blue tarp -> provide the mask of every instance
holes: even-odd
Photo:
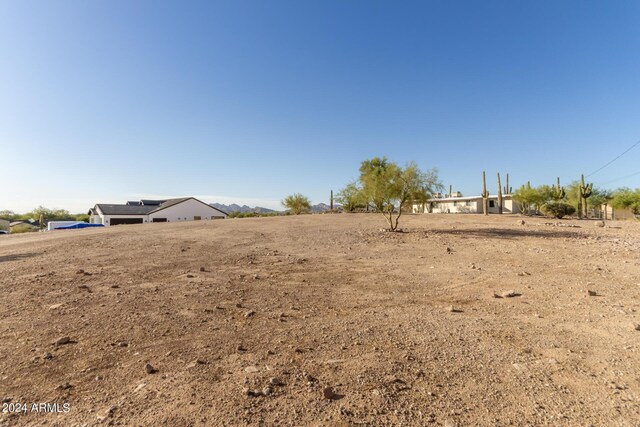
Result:
[[[104,225],[102,224],[97,224],[80,222],[79,223],[71,224],[65,226],[57,227],[56,230],[65,229],[78,229],[96,227],[104,227]]]

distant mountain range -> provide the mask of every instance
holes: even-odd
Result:
[[[278,213],[284,211],[278,211],[262,207],[252,207],[245,205],[241,206],[237,204],[226,205],[218,203],[211,203],[210,205],[229,214],[234,212],[238,212],[245,213],[253,212],[261,214],[272,213]],[[319,203],[311,206],[311,213],[322,213],[330,210],[330,206],[324,203]],[[336,208],[340,207],[337,204],[335,207]]]
[[[252,212],[261,214],[279,212],[274,210],[262,207],[252,207],[245,205],[241,206],[236,204],[226,205],[218,203],[211,203],[210,205],[217,209],[221,210],[229,214],[235,212],[247,213]]]

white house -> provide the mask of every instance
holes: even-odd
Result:
[[[457,193],[457,195],[452,197],[442,197],[429,199],[426,203],[414,203],[412,206],[412,213],[483,213],[482,205],[483,201],[482,196],[477,196],[463,197],[461,193]],[[503,213],[521,213],[519,205],[513,200],[512,195],[503,195]],[[498,209],[497,194],[489,197],[489,213],[498,213]]]
[[[97,204],[88,212],[90,216],[90,223],[101,224],[106,226],[126,224],[136,224],[152,222],[171,222],[201,220],[222,219],[227,218],[228,214],[192,197],[181,198],[165,200],[150,200],[130,201],[125,204]]]

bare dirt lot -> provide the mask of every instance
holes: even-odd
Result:
[[[640,333],[633,324],[640,321],[640,224],[614,221],[601,228],[588,221],[558,221],[507,216],[443,215],[404,216],[400,223],[406,233],[383,233],[384,219],[379,215],[343,214],[123,226],[101,229],[0,236],[0,401],[5,409],[27,408],[25,412],[0,414],[0,425],[124,425],[128,426],[293,425],[497,425],[640,426]],[[50,403],[50,407],[35,412],[31,403]]]

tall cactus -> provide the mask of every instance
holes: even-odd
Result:
[[[588,219],[588,206],[587,199],[592,195],[593,183],[585,184],[584,179],[584,175],[581,176],[580,195],[580,202],[581,200],[580,206],[581,210],[580,214],[585,216],[583,217]]]
[[[562,200],[566,197],[566,193],[563,187],[561,187],[560,183],[560,179],[561,178],[557,177],[557,182],[556,186],[553,187],[552,192],[552,197],[556,200]]]
[[[503,213],[503,198],[501,184],[500,174],[498,173],[497,172],[497,177],[498,197],[498,213],[501,214]]]
[[[333,190],[331,190],[330,197],[330,211],[333,212],[334,206],[333,200],[334,202],[333,195]]]
[[[486,174],[484,170],[483,173],[483,190],[481,196],[482,194],[483,202],[483,215],[488,215],[489,211],[488,213],[489,204],[488,202],[489,194],[486,187]]]
[[[503,188],[503,192],[506,196],[507,195],[512,193],[512,187],[509,186],[509,175],[507,172],[506,177],[506,183],[504,187]]]

